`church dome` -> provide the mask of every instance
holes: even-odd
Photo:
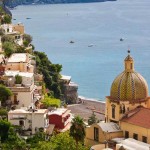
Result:
[[[134,63],[133,58],[129,55],[125,58],[124,63],[125,61],[125,70],[120,74],[116,77],[112,84],[110,93],[110,97],[115,100],[120,101],[133,101],[133,102],[146,99],[148,96],[148,86],[146,80],[138,73],[134,71]]]

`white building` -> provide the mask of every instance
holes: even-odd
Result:
[[[34,105],[34,92],[36,88],[36,86],[34,84],[34,74],[32,73],[27,72],[11,71],[7,71],[9,70],[5,71],[5,75],[3,76],[7,77],[7,83],[6,83],[8,88],[13,92],[13,94],[10,99],[11,99],[12,104],[16,106],[18,108],[23,107],[27,107],[31,105],[32,102]],[[22,83],[20,85],[16,84],[15,83],[15,77],[16,75],[20,75],[22,78]]]
[[[27,109],[29,110],[21,109],[17,109],[15,110],[10,110],[8,113],[8,121],[10,122],[14,125],[22,126],[23,130],[27,130],[31,132],[32,134],[36,134],[34,133],[39,130],[39,128],[47,129],[46,128],[48,127],[49,123],[47,116],[47,114],[48,110],[46,109],[36,109],[38,110],[32,109]]]

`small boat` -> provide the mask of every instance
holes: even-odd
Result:
[[[95,45],[91,44],[89,45],[87,46],[90,47],[94,46]]]
[[[70,43],[74,43],[74,41],[70,41]]]
[[[125,39],[121,38],[120,37],[120,41],[123,41]]]
[[[28,17],[27,17],[26,19],[32,19]]]

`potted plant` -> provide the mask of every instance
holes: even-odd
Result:
[[[16,86],[21,86],[22,82],[22,76],[18,75],[16,75],[15,78],[15,82]]]

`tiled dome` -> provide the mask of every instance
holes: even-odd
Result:
[[[148,86],[146,80],[138,73],[134,71],[134,65],[132,57],[129,54],[125,59],[125,71],[124,71],[116,77],[112,84],[110,93],[110,97],[115,100],[122,101],[137,101],[145,99],[148,97]]]

